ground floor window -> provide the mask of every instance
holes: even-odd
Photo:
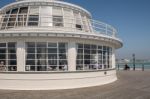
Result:
[[[79,70],[91,70],[102,69],[111,68],[112,66],[112,58],[111,60],[112,54],[112,48],[107,46],[96,45],[84,44],[77,44],[77,64],[76,69]]]
[[[25,71],[67,71],[68,69],[68,58],[67,60],[68,52],[68,43],[60,42],[52,43],[54,42],[25,42],[25,58],[26,56],[25,60],[22,60],[22,62],[25,61]],[[76,70],[92,70],[105,69],[112,68],[112,48],[108,46],[97,45],[91,44],[83,44],[79,43],[81,44],[75,44],[77,45],[76,49],[77,51],[76,66]],[[0,43],[0,71],[17,71],[17,53],[16,55],[17,47],[17,43],[15,42],[8,42],[6,43]],[[24,56],[24,55],[22,56],[23,58]]]
[[[68,69],[67,56],[67,47],[68,49],[67,43],[59,43],[43,42],[26,42],[26,68],[25,66],[26,71],[63,71]]]
[[[16,54],[16,43],[14,42],[10,42],[6,43],[0,43],[0,71],[17,71],[17,67]]]

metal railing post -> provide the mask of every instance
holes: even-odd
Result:
[[[133,56],[133,69],[135,72],[135,54],[131,55]]]
[[[144,64],[142,64],[142,71],[144,71]]]

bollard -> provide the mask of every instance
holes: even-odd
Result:
[[[119,63],[118,65],[118,71],[120,68]]]
[[[134,64],[133,70],[135,71],[135,66]]]
[[[133,69],[135,72],[135,54],[132,55],[133,59]]]
[[[142,66],[142,71],[144,71],[144,63]]]

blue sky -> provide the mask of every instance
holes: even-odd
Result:
[[[65,1],[79,5],[85,8],[92,13],[93,17],[93,19],[102,21],[108,23],[112,25],[118,29],[119,36],[123,41],[124,45],[122,49],[117,50],[117,58],[132,58],[132,54],[135,53],[137,59],[150,59],[150,0],[65,0]],[[13,2],[16,0],[0,0],[0,7],[1,7],[11,2]]]

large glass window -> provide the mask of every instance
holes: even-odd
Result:
[[[14,42],[11,42],[7,43],[0,43],[0,71],[17,71],[17,67],[16,64],[17,66],[16,55],[16,43]]]
[[[26,24],[27,19],[28,7],[19,7],[21,8],[17,8],[7,11],[5,14],[5,16],[3,16],[3,22],[1,28],[1,29],[10,28],[16,27],[25,26]]]
[[[27,16],[28,11],[28,7],[21,7],[19,11],[18,18],[16,26],[26,26]]]
[[[37,15],[30,15],[28,19],[28,26],[38,26],[38,24],[39,16]]]
[[[9,17],[10,11],[7,11],[4,17],[2,15],[2,19],[3,21],[2,22],[1,29],[5,29],[6,28]]]
[[[60,71],[67,70],[67,48],[68,48],[66,43],[53,43],[47,42],[49,43],[45,42],[27,42],[26,45],[26,71]]]
[[[31,6],[29,11],[29,15],[28,18],[29,16],[28,21],[28,26],[38,26],[39,22],[39,7],[37,6]]]
[[[18,11],[18,8],[14,8],[16,9],[12,9],[11,14],[9,18],[8,24],[7,28],[13,28],[15,26],[16,22],[17,15]]]
[[[52,10],[53,14],[53,26],[59,27],[63,27],[63,21],[62,8],[60,7],[53,7],[53,12]]]
[[[61,16],[53,16],[53,26],[58,27],[63,27],[63,17]]]
[[[113,67],[110,65],[112,65],[111,61],[112,53],[111,55],[112,51],[112,48],[111,48],[107,46],[94,45],[86,44],[77,44],[77,61],[76,59],[77,63],[77,70],[88,70],[103,69],[109,68]]]

